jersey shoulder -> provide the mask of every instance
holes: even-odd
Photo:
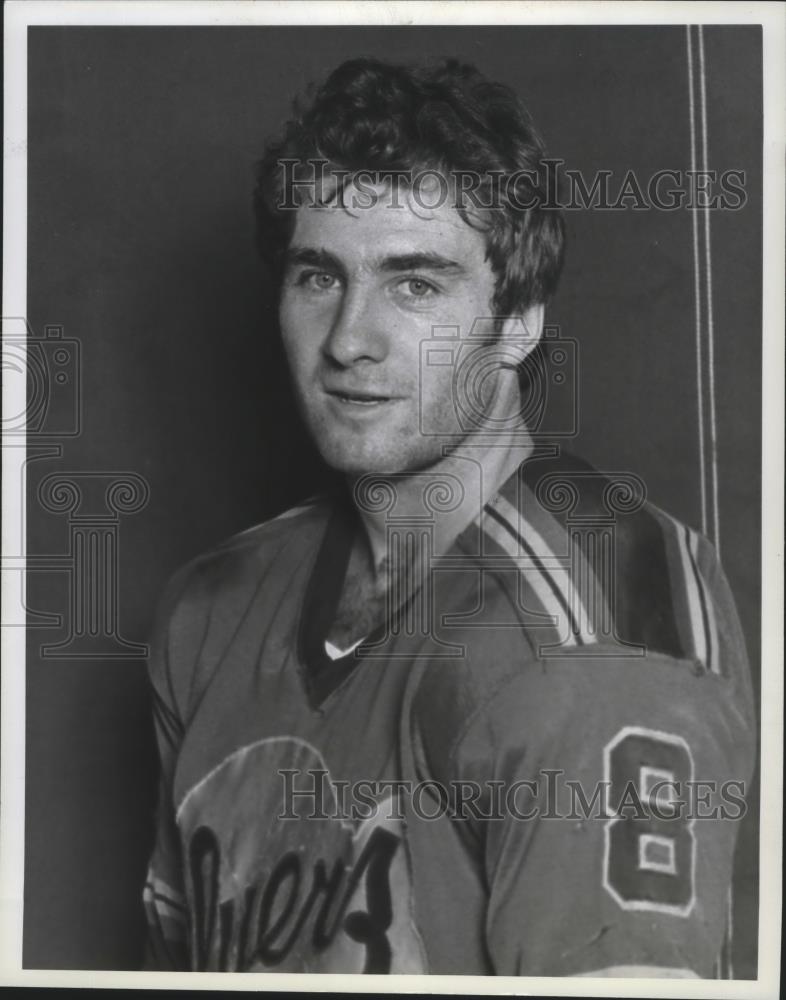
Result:
[[[331,510],[330,497],[321,494],[266,521],[239,532],[191,560],[174,575],[168,589],[177,593],[180,602],[208,596],[212,599],[235,596],[236,589],[258,584],[267,574],[284,572],[284,566],[314,551],[323,531]]]
[[[234,534],[192,561],[191,566],[200,572],[211,571],[223,565],[238,565],[248,560],[265,563],[274,558],[283,548],[299,539],[307,543],[313,531],[322,528],[332,508],[330,496],[321,493],[265,521]]]
[[[320,495],[269,520],[238,533],[184,565],[171,577],[158,604],[149,667],[154,688],[165,691],[173,707],[185,718],[199,688],[197,664],[215,659],[205,653],[224,646],[253,605],[269,610],[270,615],[281,612],[288,595],[294,594],[314,559],[333,507],[330,495]]]
[[[516,481],[506,487],[515,490],[516,506],[524,530],[541,539],[548,555],[564,555],[566,597],[577,607],[577,618],[590,622],[585,638],[588,645],[609,640],[630,646],[632,652],[656,653],[678,660],[688,660],[710,672],[726,677],[747,658],[734,602],[715,548],[702,534],[648,500],[645,482],[634,473],[601,471],[571,454],[525,462]]]
[[[428,757],[440,768],[450,768],[462,745],[487,754],[490,746],[508,745],[512,751],[552,742],[561,730],[560,744],[567,753],[572,731],[605,743],[624,726],[672,730],[711,742],[725,732],[729,752],[748,760],[755,723],[747,654],[735,604],[715,549],[705,537],[647,500],[645,485],[633,475],[604,473],[572,455],[527,461],[493,501],[495,523],[506,517],[520,543],[516,553],[527,574],[540,576],[537,590],[557,596],[554,609],[570,611],[577,626],[567,642],[531,653],[538,643],[517,641],[516,630],[487,628],[480,635],[493,654],[449,669],[437,663],[424,667],[413,702],[413,720]],[[434,724],[433,705],[444,706],[440,725]],[[490,661],[505,667],[488,670]]]

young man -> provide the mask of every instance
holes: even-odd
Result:
[[[296,397],[324,460],[344,474],[346,486],[236,537],[178,573],[162,605],[151,667],[162,768],[157,840],[146,889],[151,967],[238,971],[711,976],[723,939],[740,797],[753,768],[753,713],[744,645],[729,589],[709,543],[645,501],[643,485],[633,476],[604,476],[539,438],[524,401],[556,352],[542,353],[543,306],[556,285],[562,259],[563,225],[548,200],[542,143],[513,93],[461,65],[412,71],[362,59],[339,67],[262,161],[256,202],[262,251],[278,283],[281,330]]]

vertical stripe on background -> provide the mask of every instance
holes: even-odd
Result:
[[[711,243],[710,224],[710,206],[706,205],[703,210],[704,220],[705,288],[706,294],[708,394],[710,445],[710,461],[713,528],[711,538],[720,556],[720,528],[719,519],[716,408],[715,375],[715,349],[712,285]],[[707,118],[705,56],[703,27],[698,25],[699,72],[701,103],[702,150],[702,170],[706,173],[708,168]]]
[[[703,227],[698,224],[698,207],[692,211],[697,373],[697,405],[698,411],[701,507],[701,530],[711,541],[720,556],[720,525],[719,521],[714,328],[712,292],[710,206],[702,207]],[[703,27],[686,25],[690,128],[691,170],[696,171],[697,138],[700,134],[702,170],[708,171],[708,150],[705,52]],[[726,930],[719,958],[719,974],[722,978],[733,979],[732,953],[733,947],[733,891],[730,885],[728,892]],[[699,120],[697,124],[696,91],[699,95]],[[694,59],[694,47],[698,53],[698,60]],[[705,356],[706,360],[706,389],[705,384]]]
[[[702,351],[702,314],[698,219],[696,211],[692,211],[694,279],[697,400],[700,478],[701,516],[701,532],[707,534],[706,461],[704,447],[703,366]],[[695,177],[696,167],[696,113],[694,87],[694,66],[691,27],[686,26],[689,97],[690,147],[690,162],[691,176]]]
[[[701,530],[720,553],[715,363],[714,317],[712,283],[711,227],[710,204],[691,209],[693,246],[697,405],[698,421],[701,512]],[[708,143],[705,52],[703,26],[686,26],[690,142],[690,168],[694,178],[697,170],[708,172]]]

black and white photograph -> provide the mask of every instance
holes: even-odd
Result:
[[[2,984],[292,990],[542,993],[597,996],[777,997],[779,980],[783,706],[784,4],[400,3],[7,3],[5,8],[3,387],[1,980]]]

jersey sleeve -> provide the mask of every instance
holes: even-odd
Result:
[[[144,968],[148,970],[187,970],[187,912],[182,870],[180,841],[174,813],[173,794],[173,776],[183,732],[183,723],[170,669],[170,627],[176,604],[176,596],[182,587],[179,575],[171,582],[158,607],[148,666],[156,740],[159,759],[159,771],[155,825],[155,841],[148,868],[143,894],[147,933]]]
[[[679,661],[651,651],[639,658],[614,656],[614,649],[596,648],[582,656],[544,661],[511,680],[478,711],[454,755],[456,772],[482,786],[489,778],[489,750],[493,747],[493,775],[499,785],[498,818],[484,823],[486,877],[489,891],[486,928],[489,953],[496,974],[533,975],[629,974],[710,976],[723,937],[737,828],[745,810],[744,795],[752,772],[755,741],[750,706],[737,683],[743,663],[723,676],[694,661]]]
[[[698,643],[690,655],[679,658],[654,649],[642,649],[640,656],[615,646],[595,644],[568,655],[542,657],[516,666],[513,648],[500,632],[497,639],[512,665],[505,681],[476,703],[450,744],[433,723],[434,689],[416,714],[423,773],[442,782],[457,780],[483,792],[475,817],[458,816],[455,825],[472,828],[472,850],[480,850],[486,900],[483,931],[490,967],[495,975],[614,975],[711,977],[724,937],[735,844],[755,761],[755,723],[744,643],[729,589],[710,547],[699,550],[697,562],[714,632],[712,642]]]

